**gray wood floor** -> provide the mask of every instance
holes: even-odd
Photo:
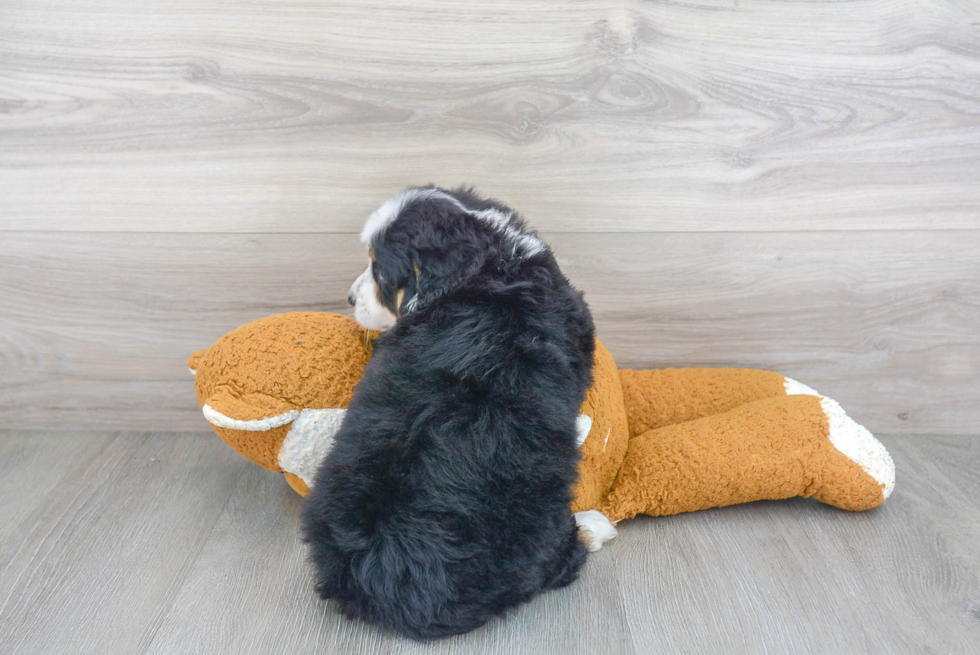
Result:
[[[296,523],[300,500],[281,479],[238,457],[210,433],[7,432],[0,433],[0,648],[2,653],[550,653],[931,653],[977,653],[980,642],[980,437],[883,437],[899,468],[896,494],[880,508],[864,514],[845,513],[805,499],[758,503],[667,518],[642,517],[621,524],[620,537],[589,559],[581,579],[570,587],[541,597],[471,634],[428,645],[410,642],[342,618],[315,597]]]

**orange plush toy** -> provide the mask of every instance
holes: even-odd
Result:
[[[586,541],[594,551],[617,533],[612,524],[640,513],[659,516],[759,500],[806,496],[845,510],[866,510],[881,504],[894,488],[894,465],[885,448],[864,428],[850,419],[836,402],[795,381],[773,372],[745,369],[708,369],[619,370],[605,347],[597,339],[593,383],[582,406],[578,422],[582,458],[572,507]],[[206,419],[225,442],[241,454],[269,470],[282,473],[296,492],[306,495],[327,452],[371,352],[371,335],[347,317],[329,313],[297,312],[270,316],[235,329],[208,349],[192,355],[187,364],[196,375],[196,393]]]

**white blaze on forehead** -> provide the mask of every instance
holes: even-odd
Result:
[[[512,224],[513,214],[494,208],[475,210],[467,207],[452,195],[436,188],[410,188],[385,201],[381,206],[370,215],[360,235],[361,242],[368,246],[374,237],[395,220],[404,208],[415,201],[436,198],[450,202],[463,212],[490,224],[513,245],[513,254],[530,257],[544,250],[545,246],[541,240],[532,235],[524,234]]]
[[[416,188],[409,188],[390,198],[371,214],[365,224],[360,235],[360,239],[363,244],[369,245],[374,236],[380,232],[398,217],[403,208],[416,200],[437,196],[447,196],[437,189],[430,188],[426,189]]]

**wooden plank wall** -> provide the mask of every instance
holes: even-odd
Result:
[[[195,402],[184,358],[243,322],[283,310],[345,310],[346,288],[365,262],[355,234],[372,207],[407,184],[471,184],[514,205],[553,244],[569,277],[588,294],[601,335],[622,366],[745,366],[777,369],[841,401],[858,420],[879,432],[976,433],[980,418],[980,5],[972,0],[800,0],[569,1],[558,5],[537,0],[385,3],[360,0],[284,0],[279,2],[6,0],[0,5],[0,419],[6,427],[207,430]]]

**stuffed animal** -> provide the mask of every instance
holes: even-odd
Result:
[[[612,524],[640,513],[659,516],[760,500],[806,496],[845,510],[866,510],[881,504],[894,488],[894,465],[885,448],[867,430],[850,419],[836,402],[793,380],[770,371],[702,368],[650,370],[618,370],[611,355],[597,338],[592,386],[584,400],[578,422],[582,458],[572,506],[584,537],[594,551],[616,533]],[[306,496],[370,356],[373,336],[347,317],[331,313],[297,312],[270,316],[239,327],[188,359],[204,416],[221,438],[240,454],[271,471],[283,472],[292,489]]]

